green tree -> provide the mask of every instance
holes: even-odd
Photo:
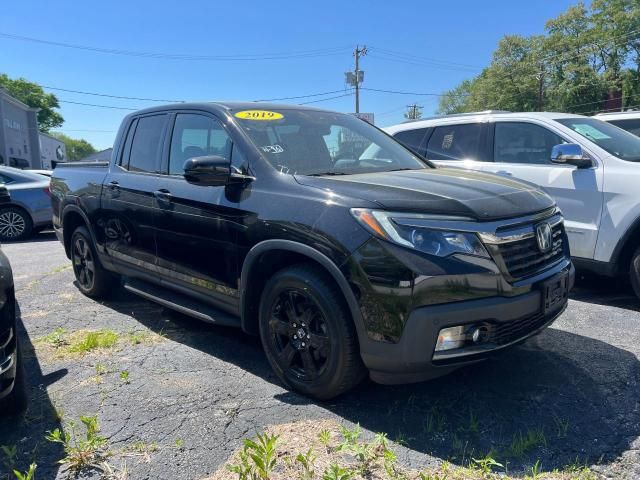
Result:
[[[54,109],[59,109],[59,102],[55,95],[44,92],[43,88],[39,85],[23,78],[13,79],[9,78],[6,74],[0,74],[0,88],[7,90],[10,95],[29,106],[41,109],[38,113],[38,123],[41,131],[46,132],[53,128],[60,127],[64,121],[63,117]]]
[[[90,143],[83,139],[74,139],[64,134],[58,132],[54,132],[50,134],[65,143],[67,158],[70,161],[77,161],[97,151]]]

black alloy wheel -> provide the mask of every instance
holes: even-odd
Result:
[[[83,290],[91,290],[93,287],[95,276],[95,262],[92,252],[86,239],[82,236],[79,235],[75,237],[72,247],[72,256],[74,273],[77,280]]]
[[[104,269],[97,257],[91,236],[85,227],[78,227],[74,232],[71,238],[69,248],[74,273],[77,283],[78,288],[86,295],[95,298],[105,297],[114,291],[113,287],[117,285],[119,281],[119,277],[113,273]]]
[[[259,320],[260,334],[264,350],[271,367],[283,383],[293,389],[316,399],[323,400],[335,397],[356,386],[366,377],[367,371],[362,362],[356,330],[345,300],[335,281],[322,268],[308,264],[299,264],[280,270],[269,279],[262,293]]]

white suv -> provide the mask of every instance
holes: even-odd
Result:
[[[632,133],[637,136],[640,136],[640,110],[631,110],[623,112],[615,112],[599,114],[594,117],[617,126]]]
[[[484,171],[525,180],[540,186],[556,200],[564,215],[573,259],[576,267],[611,276],[629,273],[635,293],[640,297],[640,138],[601,120],[572,114],[550,113],[516,113],[487,111],[473,114],[452,115],[409,122],[386,128],[387,132],[411,149],[437,164]],[[365,152],[364,156],[375,156],[376,152]]]

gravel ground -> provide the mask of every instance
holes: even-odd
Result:
[[[0,420],[0,445],[18,446],[17,464],[24,470],[32,458],[39,463],[37,479],[66,478],[66,472],[55,463],[64,455],[60,447],[44,440],[45,433],[83,415],[97,415],[113,455],[108,462],[116,469],[126,468],[131,479],[199,479],[211,475],[247,437],[269,425],[316,419],[332,419],[344,423],[359,423],[366,432],[387,432],[397,445],[401,462],[415,468],[449,460],[456,465],[492,451],[513,472],[523,471],[540,459],[544,471],[576,464],[593,465],[594,470],[612,478],[640,479],[640,306],[625,285],[598,278],[582,280],[574,291],[567,312],[545,333],[494,358],[429,383],[389,387],[368,383],[331,403],[318,403],[284,389],[271,373],[257,340],[235,330],[202,324],[118,290],[109,302],[96,302],[81,295],[73,284],[73,275],[63,249],[49,232],[29,242],[2,246],[13,266],[24,333],[32,404],[23,420]],[[59,327],[70,331],[111,329],[123,335],[116,348],[80,356],[57,354],[41,340]],[[96,365],[106,367],[106,373],[96,375]],[[130,341],[133,333],[143,339],[137,344]],[[128,371],[128,383],[121,378],[121,371]],[[519,443],[520,436],[535,440]],[[98,479],[98,473],[84,475]]]

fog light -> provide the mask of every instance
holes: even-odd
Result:
[[[436,346],[434,351],[441,351],[459,348],[463,347],[467,337],[463,326],[457,326],[440,330]]]

